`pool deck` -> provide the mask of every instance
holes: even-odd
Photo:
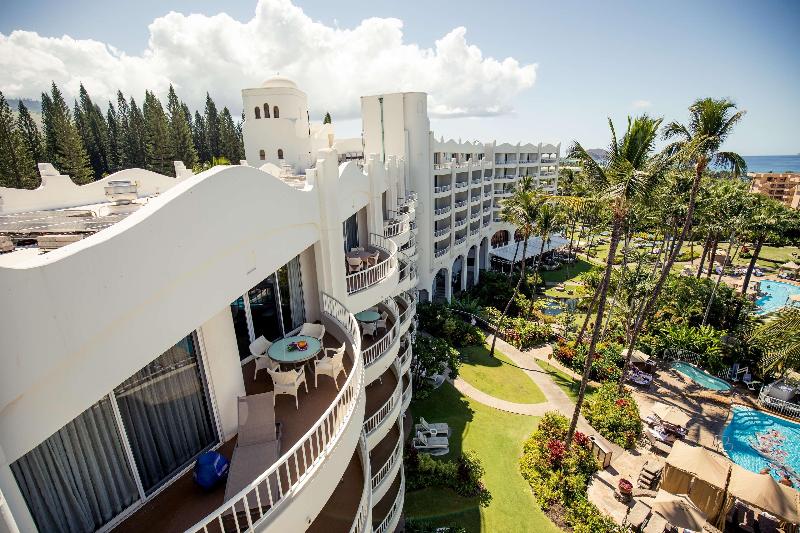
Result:
[[[640,415],[644,420],[651,412],[655,401],[681,408],[693,418],[688,425],[685,441],[702,446],[717,453],[723,453],[719,437],[728,421],[732,404],[740,404],[757,409],[755,394],[739,384],[735,385],[730,392],[722,393],[704,388],[686,376],[667,367],[657,369],[653,385],[648,389],[630,388],[639,406]],[[614,458],[612,467],[595,474],[589,486],[588,495],[590,500],[618,523],[622,523],[634,502],[624,504],[615,499],[614,494],[620,478],[629,479],[635,486],[643,465],[647,462],[664,464],[664,456],[651,451],[642,441],[636,448],[624,451],[621,457]],[[635,496],[634,500],[643,499]]]

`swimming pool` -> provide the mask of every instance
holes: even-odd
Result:
[[[797,474],[800,470],[800,424],[757,410],[737,405],[732,408],[732,418],[723,431],[722,440],[725,451],[732,461],[753,472],[759,473],[765,468],[770,468],[770,474],[779,481],[783,473],[787,473],[797,488],[800,484]]]
[[[760,288],[765,294],[756,300],[756,304],[758,308],[757,314],[762,315],[775,311],[787,305],[790,296],[800,294],[800,287],[787,283],[771,280],[765,280],[760,282]]]
[[[708,389],[720,391],[726,391],[730,389],[731,385],[722,379],[715,377],[688,363],[681,361],[676,361],[671,364],[672,368],[685,375],[700,385]]]

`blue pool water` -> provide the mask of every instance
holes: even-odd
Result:
[[[708,389],[722,391],[730,390],[731,386],[726,381],[711,375],[688,363],[680,361],[676,361],[672,363],[672,368],[685,375],[700,385]]]
[[[768,280],[760,281],[761,292],[767,293],[756,300],[758,310],[757,314],[763,315],[777,310],[787,305],[790,295],[800,294],[800,287],[791,284],[778,281]]]
[[[777,417],[761,411],[742,406],[734,406],[732,418],[724,430],[722,438],[725,451],[732,460],[744,468],[757,473],[766,468],[770,468],[771,475],[777,480],[782,476],[778,472],[782,467],[790,472],[790,477],[797,488],[800,481],[796,476],[800,469],[800,424]],[[756,450],[751,445],[762,448],[763,453]]]

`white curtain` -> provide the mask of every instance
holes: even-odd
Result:
[[[104,525],[137,500],[139,495],[120,442],[110,401],[106,397],[84,412],[38,446],[13,463],[11,468],[39,531],[46,532],[92,532]]]

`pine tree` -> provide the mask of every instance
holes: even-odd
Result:
[[[94,171],[94,178],[99,179],[110,171],[109,156],[109,140],[108,125],[99,107],[93,103],[83,84],[80,84],[79,95],[79,104],[75,110],[75,120],[78,131],[88,154],[91,165]]]
[[[220,155],[220,142],[219,115],[215,103],[207,92],[204,121],[205,121],[205,136],[207,140],[210,157],[215,157]]]
[[[231,114],[227,107],[224,107],[219,117],[219,155],[236,164],[244,158],[240,146],[239,135]]]
[[[244,156],[243,128],[245,120],[245,113],[243,109],[240,121],[238,121],[236,127],[242,156]]]
[[[167,112],[169,116],[169,123],[170,137],[174,153],[175,159],[183,162],[187,168],[191,168],[197,163],[197,152],[195,151],[190,124],[186,118],[185,105],[180,102],[176,94],[172,85],[170,85],[168,96]]]
[[[193,126],[192,114],[189,108],[185,102],[181,101],[181,107],[183,111],[186,121],[189,126],[193,137],[194,133]],[[196,150],[196,145],[195,148]]]
[[[332,122],[331,116],[329,112],[326,112],[326,113],[323,120],[323,124],[331,124]]]
[[[170,125],[161,103],[152,92],[147,91],[145,97],[143,108],[146,136],[146,169],[165,175],[173,175],[174,150],[170,136]]]
[[[33,119],[24,103],[20,99],[18,107],[17,127],[34,162],[34,163],[47,162],[44,152],[44,146],[42,136],[37,125]]]
[[[136,103],[132,96],[128,105],[129,109],[128,120],[128,141],[130,153],[129,167],[138,168],[147,168],[146,132],[145,119],[142,111]]]
[[[108,154],[109,172],[116,172],[122,169],[120,158],[120,148],[119,119],[111,101],[109,101],[106,116],[106,120],[108,127]]]
[[[18,128],[10,108],[4,96],[0,91],[0,187],[26,188],[31,189],[37,187],[39,182],[38,176],[35,170],[35,163]]]
[[[92,181],[92,170],[89,164],[89,159],[77,129],[72,119],[72,115],[59,89],[53,81],[50,95],[42,95],[46,153],[55,166],[61,173],[69,175],[76,184],[83,184]]]
[[[207,135],[207,130],[204,118],[196,111],[194,116],[193,127],[193,140],[199,161],[203,163],[211,161],[212,156],[210,152]]]

